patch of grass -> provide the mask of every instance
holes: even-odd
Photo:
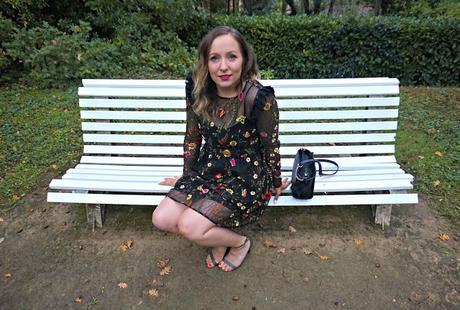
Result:
[[[2,95],[0,99],[0,203],[3,209],[12,206],[22,197],[35,189],[41,176],[50,172],[63,173],[67,167],[75,165],[82,151],[82,136],[80,125],[77,92],[76,87],[63,90],[39,90],[15,87],[10,89],[1,89]],[[442,214],[449,216],[455,222],[460,223],[460,178],[458,169],[460,156],[460,88],[402,87],[399,124],[396,147],[398,160],[404,168],[415,176],[415,190],[426,195],[430,198],[432,206]]]
[[[71,88],[64,90],[40,90],[18,87],[1,89],[0,106],[0,205],[2,209],[9,208],[28,193],[34,190],[43,174],[49,172],[63,172],[65,168],[76,163],[82,149],[82,135],[80,127],[78,101],[76,88]]]
[[[460,146],[460,88],[402,87],[399,123],[396,150],[398,160],[404,168],[415,175],[415,186],[416,190],[429,196],[432,207],[449,217],[455,222],[460,223],[460,176],[459,172]]]

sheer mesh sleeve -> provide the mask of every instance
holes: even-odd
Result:
[[[183,174],[188,174],[192,169],[198,158],[202,141],[202,136],[198,116],[193,109],[194,98],[192,93],[194,85],[191,76],[189,75],[186,80],[186,85],[185,89],[186,95],[186,130],[184,139],[183,152],[184,161]]]
[[[276,188],[281,186],[281,171],[279,147],[280,147],[279,134],[279,113],[277,103],[274,94],[273,88],[269,87],[262,87],[259,91],[255,99],[254,104],[253,115],[256,119],[257,128],[260,136],[260,140],[262,145],[264,154],[275,189]]]

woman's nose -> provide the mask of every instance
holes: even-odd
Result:
[[[220,70],[222,71],[226,71],[228,68],[227,61],[224,59],[223,59],[220,64]]]

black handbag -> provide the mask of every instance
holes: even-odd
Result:
[[[332,175],[336,174],[339,169],[339,167],[337,163],[331,160],[325,159],[315,159],[313,152],[303,148],[298,150],[295,157],[292,172],[291,187],[292,197],[299,199],[311,199],[314,194],[314,188],[316,173],[316,165],[318,165],[318,173],[320,176],[325,175]],[[326,162],[335,165],[337,169],[332,173],[324,173],[322,167],[321,162]]]

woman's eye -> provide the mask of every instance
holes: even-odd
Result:
[[[234,60],[238,57],[236,55],[232,54],[231,56],[230,54],[228,58],[231,60]]]
[[[215,62],[219,60],[219,57],[217,56],[211,56],[210,59],[212,62]]]

